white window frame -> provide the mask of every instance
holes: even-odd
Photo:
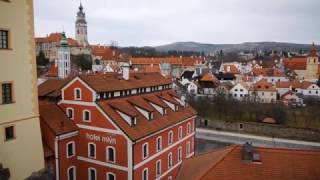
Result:
[[[71,158],[71,157],[75,156],[75,141],[71,141],[67,143],[66,146],[66,152],[67,158]],[[74,154],[69,156],[68,153],[69,151],[68,150],[69,144],[72,144],[73,153]]]
[[[182,161],[182,146],[179,146],[178,151],[178,162]]]
[[[168,154],[167,161],[168,161],[168,169],[169,169],[173,167],[173,157],[172,157],[172,152],[171,152]],[[171,160],[171,161],[170,161]],[[171,163],[170,163],[171,162]]]
[[[74,91],[74,99],[77,100],[82,100],[82,92],[80,88],[75,88]],[[77,90],[79,90],[80,94],[80,98],[77,98]]]
[[[89,142],[88,145],[88,157],[91,158],[96,159],[96,144],[91,142]],[[90,156],[90,145],[94,145],[94,157]]]
[[[191,152],[191,146],[190,148],[191,144],[190,141],[187,141],[186,146],[186,156],[188,156]]]
[[[148,142],[147,142],[143,144],[142,147],[142,158],[144,159],[148,158],[149,154],[149,147]],[[144,146],[146,146],[146,153],[144,153]],[[146,156],[143,155],[146,154]]]
[[[69,119],[69,110],[73,111],[72,112],[72,117],[70,119],[74,120],[74,108],[70,107],[66,108],[66,113]]]
[[[187,134],[188,136],[191,132],[191,123],[189,121],[187,124]]]
[[[70,180],[71,180],[69,176],[69,173],[70,169],[74,169],[73,174],[74,175],[74,179],[72,180],[76,180],[76,167],[74,166],[70,166],[67,170],[67,179]]]
[[[169,175],[168,180],[172,180],[172,176],[170,176]]]
[[[106,155],[107,157],[106,158],[107,162],[115,163],[116,161],[116,151],[115,147],[111,146],[107,146],[106,149]],[[114,160],[113,161],[109,160],[109,149],[113,149],[114,154],[113,157],[114,155]]]
[[[82,120],[85,122],[91,122],[91,111],[87,109],[84,109],[82,112]],[[89,114],[89,119],[87,120],[85,120],[85,113],[88,112]]]
[[[162,173],[161,170],[161,160],[162,159],[156,161],[156,177],[160,177]],[[159,175],[158,172],[158,167],[159,169]],[[159,162],[159,167],[158,165]]]
[[[114,176],[114,180],[116,180],[116,174],[111,172],[107,172],[106,175],[106,180],[109,180],[109,176],[107,175],[113,175]]]
[[[95,174],[95,180],[97,180],[97,172],[95,168],[91,167],[89,167],[88,170],[88,180],[92,180],[91,177],[90,171],[91,172],[90,170],[94,170]]]
[[[142,180],[148,180],[149,173],[148,172],[148,168],[144,168],[142,172]],[[146,172],[146,179],[144,179],[144,172]]]
[[[183,135],[183,130],[182,126],[179,126],[178,131],[178,139],[181,140]]]
[[[171,129],[168,133],[168,145],[172,145],[173,143],[173,137],[174,135],[172,130]]]
[[[158,136],[156,140],[156,152],[160,152],[162,149],[162,136]],[[160,144],[158,144],[158,140],[160,140]]]

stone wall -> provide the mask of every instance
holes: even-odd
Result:
[[[229,122],[213,120],[203,119],[197,119],[197,127],[210,128],[217,130],[225,131],[229,131],[241,133],[247,133],[255,135],[259,135],[264,136],[281,138],[298,140],[313,141],[320,142],[320,131],[298,128],[293,128],[280,125],[276,125],[263,123],[243,122]]]

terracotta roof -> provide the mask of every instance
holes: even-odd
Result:
[[[173,65],[178,65],[186,67],[192,66],[198,63],[202,63],[203,59],[202,58],[194,57],[159,57],[155,58],[151,57],[134,57],[136,58],[131,58],[131,63],[134,65],[151,65],[149,64],[158,65],[158,64],[167,63]]]
[[[313,83],[308,81],[304,81],[300,82],[296,80],[292,81],[284,81],[276,82],[276,87],[279,88],[288,88],[292,87],[293,88],[297,88],[306,89],[312,85]]]
[[[213,81],[214,82],[219,80],[215,77],[215,75],[209,72],[209,73],[204,74],[200,80],[201,81]]]
[[[55,135],[60,135],[78,130],[78,128],[73,121],[68,118],[62,109],[58,108],[60,107],[54,103],[45,101],[39,101],[39,105],[40,121],[46,124]]]
[[[49,69],[47,73],[47,76],[50,77],[58,77],[58,67],[54,65],[52,65]]]
[[[159,73],[140,73],[136,72],[134,73],[130,73],[130,77],[129,80],[124,80],[120,74],[116,73],[99,74],[87,75],[80,75],[79,77],[83,80],[91,87],[98,92],[105,92],[110,91],[125,90],[137,88],[156,86],[168,84],[171,84],[171,80],[164,77]]]
[[[149,104],[149,100],[150,101],[161,106],[166,106],[163,101],[158,97],[164,97],[169,98],[170,95],[173,101],[171,93],[175,93],[171,90],[166,90],[166,91],[144,94],[137,96],[130,96],[121,98],[105,100],[99,101],[98,104],[113,121],[133,140],[137,140],[167,127],[171,125],[175,124],[188,118],[195,116],[196,114],[195,110],[190,106],[184,108],[180,107],[178,111],[173,111],[169,108],[167,108],[167,114],[162,116],[156,109]],[[117,110],[126,114],[137,118],[137,124],[131,127],[117,112]],[[135,105],[141,107],[146,110],[152,111],[154,115],[154,119],[150,120],[146,119],[134,106]]]
[[[60,91],[62,87],[72,79],[71,76],[70,78],[62,79],[49,79],[38,86],[38,96],[41,97],[57,97],[61,95],[61,91]]]
[[[102,59],[103,60],[112,60],[117,61],[126,62],[129,60],[122,56],[122,55],[118,50],[114,49],[111,48],[107,46],[97,45],[91,45],[92,53],[92,54],[96,56],[100,56]]]
[[[160,74],[161,70],[159,65],[146,65],[141,68],[139,68],[139,72],[148,72],[146,73],[151,72],[159,72]]]
[[[300,180],[314,180],[319,179],[320,175],[319,163],[320,161],[320,151],[314,150],[300,150],[286,149],[270,148],[254,147],[255,151],[260,154],[261,159],[261,163],[244,162],[241,158],[242,150],[242,146],[238,145],[231,146],[185,160],[182,164],[179,172],[177,178],[182,180],[186,179],[191,180],[212,180],[216,179],[223,180],[233,180],[237,179],[242,180]]]
[[[250,87],[250,91],[277,91],[273,86],[272,84],[268,82],[264,79],[263,79],[259,81],[254,84]]]
[[[240,74],[240,71],[239,70],[235,65],[231,64],[227,65],[229,64],[225,64],[224,67],[224,72],[234,74]]]
[[[306,63],[307,57],[294,57],[290,58],[285,58],[283,62],[284,62],[284,66],[289,69],[292,70],[306,70]]]
[[[254,71],[253,72],[255,76],[259,76],[274,77],[283,77],[286,75],[278,69],[274,68],[256,68],[252,70]]]
[[[276,122],[276,120],[275,119],[270,117],[267,117],[263,119],[262,122],[264,123],[275,124]]]
[[[56,43],[58,46],[62,37],[62,33],[51,33],[49,36],[45,37],[39,37],[35,38],[36,43]],[[71,47],[79,46],[77,41],[74,39],[70,38],[66,39],[68,40],[68,45]]]

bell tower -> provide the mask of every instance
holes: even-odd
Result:
[[[308,57],[307,56],[306,69],[306,79],[318,79],[319,65],[319,57],[317,55],[317,50],[315,44],[313,43],[310,49],[310,53]]]
[[[77,12],[77,16],[75,24],[75,37],[77,41],[80,46],[85,47],[89,45],[87,37],[87,24],[84,11],[83,12],[83,7],[81,3],[80,2],[79,11]]]

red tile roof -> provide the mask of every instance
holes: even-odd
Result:
[[[69,82],[72,78],[70,77],[71,78],[61,79],[49,79],[44,82],[38,86],[38,96],[41,97],[57,97],[61,95],[61,91],[60,91],[63,86]]]
[[[272,84],[268,82],[264,79],[261,80],[252,85],[250,88],[251,91],[277,91],[273,86]]]
[[[52,65],[49,69],[47,73],[47,76],[50,77],[58,77],[58,67],[54,65]]]
[[[45,37],[39,37],[35,38],[35,40],[37,44],[40,43],[56,43],[58,46],[62,37],[62,33],[51,33],[49,36]],[[79,46],[76,40],[72,39],[73,38],[68,38],[68,44],[70,47],[74,47]]]
[[[209,72],[209,73],[204,74],[200,80],[201,81],[206,81],[217,82],[218,80],[215,76],[214,74]]]
[[[293,88],[297,88],[306,89],[312,85],[313,83],[308,81],[304,81],[300,82],[300,81],[295,80],[293,81],[284,81],[276,82],[276,87],[279,88],[288,88],[292,87]]]
[[[171,84],[172,82],[171,80],[164,77],[159,73],[140,73],[136,72],[134,73],[130,73],[130,77],[129,80],[124,80],[120,74],[116,73],[99,74],[89,75],[80,75],[79,77],[83,80],[91,87],[98,92],[105,92],[110,91],[125,90],[139,88],[155,86],[163,85],[167,84]]]
[[[234,65],[230,64],[232,65],[225,64],[224,67],[224,72],[234,74],[240,74],[240,72],[238,68]]]
[[[123,56],[119,51],[115,49],[111,49],[111,48],[107,46],[97,45],[92,45],[91,44],[92,54],[96,56],[101,56],[102,60],[112,60],[117,61],[126,62],[129,60]]]
[[[260,154],[261,159],[261,163],[256,164],[254,163],[242,161],[241,157],[242,151],[242,146],[238,145],[231,146],[185,160],[182,164],[179,172],[177,178],[182,180],[186,179],[191,180],[212,180],[216,179],[223,180],[233,180],[237,179],[242,180],[306,180],[317,180],[320,176],[320,170],[319,166],[320,158],[320,151],[314,150],[297,150],[289,149],[267,148],[258,147],[253,149]]]
[[[129,96],[121,98],[112,99],[99,101],[98,104],[109,117],[128,135],[131,140],[137,140],[153,133],[187,119],[196,115],[196,111],[190,106],[184,108],[180,106],[179,111],[173,111],[169,108],[167,108],[167,115],[161,115],[154,107],[149,104],[150,101],[158,105],[167,107],[160,97],[166,98],[166,100],[170,99],[170,102],[174,100],[177,105],[178,103],[172,96],[173,93],[177,96],[172,90],[166,90],[164,91],[145,94],[142,94],[138,96]],[[131,127],[117,112],[117,110],[126,114],[137,118],[137,124]],[[153,112],[154,115],[154,119],[150,120],[147,119],[134,107],[135,105],[150,112]]]
[[[286,75],[278,69],[274,68],[256,68],[252,70],[254,71],[253,72],[255,76],[259,76],[274,77],[283,77]]]
[[[294,57],[290,58],[285,58],[283,62],[284,62],[284,66],[289,69],[292,70],[306,70],[306,63],[307,57]]]
[[[59,108],[59,106],[54,103],[45,101],[39,101],[39,105],[40,121],[46,124],[52,132],[56,135],[60,135],[78,130],[78,128],[73,121],[70,120],[66,115],[63,110]]]
[[[192,57],[162,57],[158,58],[140,57],[134,57],[136,58],[131,58],[131,63],[134,65],[152,65],[150,64],[157,65],[163,63],[167,63],[173,65],[178,65],[186,67],[194,66],[193,65],[201,63],[203,60],[202,58]]]

